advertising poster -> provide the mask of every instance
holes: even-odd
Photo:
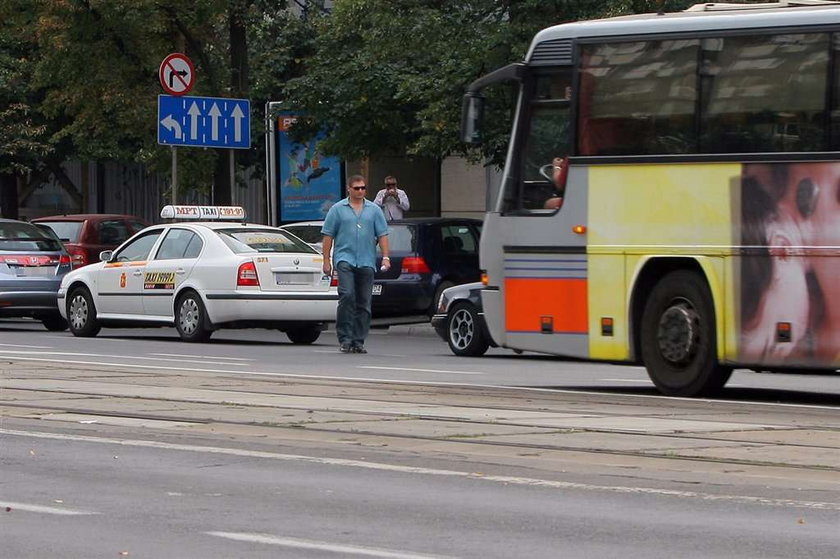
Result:
[[[279,174],[278,181],[280,193],[279,198],[279,219],[281,223],[304,221],[322,220],[331,206],[343,196],[341,161],[338,157],[328,157],[319,152],[317,143],[325,137],[322,133],[303,144],[292,142],[287,132],[297,119],[296,115],[287,114],[278,116],[278,164]]]
[[[833,162],[796,162],[792,163],[757,163],[744,165],[741,180],[741,243],[745,252],[741,268],[741,323],[740,356],[742,361],[792,366],[837,364],[840,353],[840,263],[835,247],[840,246],[840,229],[837,218],[840,213],[840,164]]]

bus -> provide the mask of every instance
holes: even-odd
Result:
[[[463,99],[462,140],[480,144],[487,86],[512,81],[517,93],[510,140],[498,195],[486,216],[480,245],[480,262],[486,278],[481,302],[489,332],[498,345],[516,350],[614,362],[642,363],[656,388],[665,395],[708,396],[722,390],[734,368],[774,371],[837,369],[840,363],[840,3],[816,0],[758,4],[699,4],[683,11],[567,23],[545,29],[535,36],[524,61],[501,68],[472,82]]]

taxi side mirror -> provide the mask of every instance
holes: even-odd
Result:
[[[106,262],[110,261],[113,254],[113,250],[104,250],[99,253],[99,257],[100,261],[102,261]]]

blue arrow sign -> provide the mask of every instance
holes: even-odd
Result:
[[[158,95],[158,143],[167,145],[243,149],[250,149],[250,102],[246,99],[214,98],[206,97]]]

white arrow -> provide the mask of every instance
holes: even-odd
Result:
[[[234,141],[238,143],[241,141],[242,131],[242,118],[245,116],[241,109],[239,105],[237,104],[231,114],[231,115],[235,122],[234,125]]]
[[[221,115],[221,113],[216,103],[213,104],[209,112],[211,119],[211,138],[213,141],[217,141],[219,136],[218,127],[218,120]]]
[[[165,117],[161,122],[161,123],[167,130],[172,131],[174,130],[174,138],[180,140],[182,137],[182,132],[181,127],[177,120],[173,119],[171,114]]]
[[[196,102],[193,102],[189,110],[188,111],[188,115],[191,117],[190,122],[190,138],[194,140],[198,139],[198,118],[201,113],[200,109],[198,107]]]

